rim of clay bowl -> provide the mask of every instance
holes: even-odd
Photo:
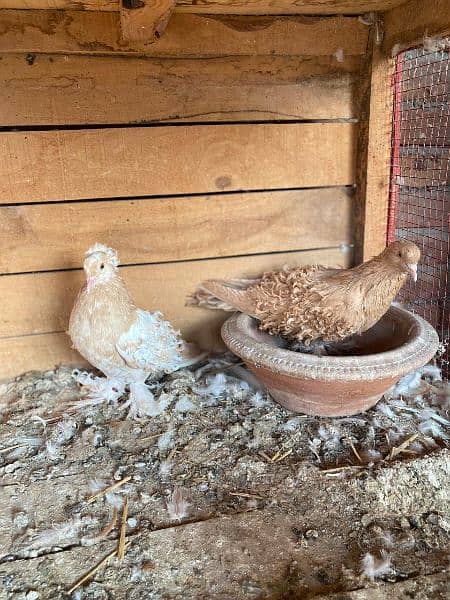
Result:
[[[242,313],[236,313],[223,324],[221,332],[223,340],[229,349],[245,361],[253,364],[255,368],[262,367],[274,372],[297,378],[317,379],[325,381],[364,381],[401,376],[426,364],[436,353],[439,343],[438,334],[428,322],[407,310],[391,306],[384,317],[402,318],[410,321],[410,331],[407,341],[399,347],[379,353],[355,356],[327,356],[323,357],[291,351],[258,340],[251,334],[255,329],[256,320]]]

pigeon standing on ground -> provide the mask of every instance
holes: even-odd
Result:
[[[89,374],[81,373],[75,375],[78,381],[90,389],[92,401],[115,401],[124,393],[125,386],[129,385],[129,399],[125,406],[130,406],[130,415],[135,417],[154,416],[161,413],[166,407],[156,401],[145,382],[149,377],[154,379],[194,363],[203,357],[188,358],[188,346],[160,312],[148,312],[137,308],[118,272],[119,259],[116,251],[101,244],[96,244],[87,251],[84,266],[87,282],[80,291],[70,316],[69,333],[75,349],[95,367],[105,374],[107,378],[96,378]]]
[[[385,314],[397,294],[409,276],[417,280],[417,264],[420,258],[420,252],[417,246],[409,241],[401,240],[391,244],[378,256],[351,269],[332,269],[321,266],[313,266],[266,272],[260,278],[227,281],[211,280],[203,282],[187,303],[206,307],[245,313],[259,320],[261,329],[299,344],[307,351],[312,346],[319,347],[325,343],[339,342],[369,329]]]

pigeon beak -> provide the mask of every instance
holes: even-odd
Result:
[[[412,277],[414,282],[417,282],[417,267],[418,267],[417,263],[413,264],[408,264],[408,266],[411,276]]]

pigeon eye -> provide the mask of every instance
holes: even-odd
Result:
[[[401,252],[398,252],[398,256],[401,257]],[[103,264],[102,267],[103,269]]]
[[[104,264],[101,264],[100,267],[101,270],[105,269],[104,268]]]

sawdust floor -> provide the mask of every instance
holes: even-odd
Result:
[[[419,374],[373,410],[349,419],[313,418],[290,414],[235,374],[244,375],[225,359],[209,362],[196,371],[182,370],[153,385],[155,395],[170,404],[162,415],[139,422],[127,418],[120,401],[117,406],[77,404],[82,396],[68,369],[26,374],[0,388],[0,471],[0,598],[29,600],[72,597],[83,599],[251,599],[330,598],[349,599],[448,598],[449,497],[448,424],[449,388],[433,370]],[[124,529],[128,543],[123,561],[111,555],[93,576],[69,594],[72,585],[117,548],[125,500],[129,509]],[[367,574],[361,574],[361,559],[366,556]],[[371,566],[381,571],[372,582]],[[105,487],[120,484],[106,495]]]

